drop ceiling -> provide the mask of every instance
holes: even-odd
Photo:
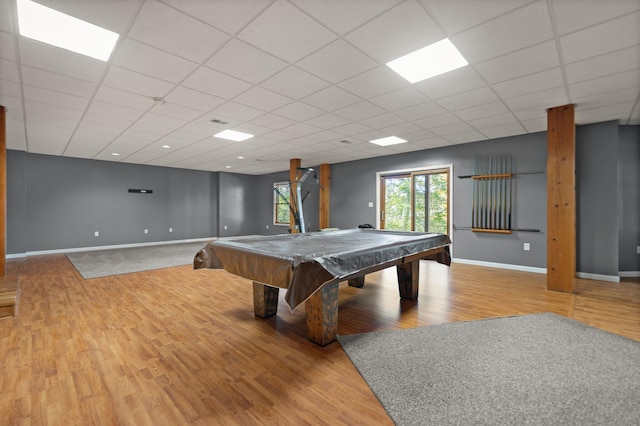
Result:
[[[405,0],[38,0],[44,5],[121,34],[110,60],[106,63],[19,36],[15,0],[0,0],[0,104],[6,107],[8,149],[52,155],[210,171],[259,174],[288,170],[290,158],[301,158],[304,166],[341,162],[485,140],[546,130],[546,108],[574,103],[578,125],[618,119],[621,124],[640,124],[640,0]],[[448,37],[470,64],[465,67],[412,85],[384,65],[393,59]],[[243,142],[226,141],[211,136],[227,128],[256,136]],[[383,147],[367,141],[390,136],[402,137],[408,143]]]

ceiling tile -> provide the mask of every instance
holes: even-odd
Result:
[[[200,117],[203,113],[202,111],[177,104],[166,102],[165,103],[157,104],[151,109],[151,112],[161,115],[164,115],[170,117],[174,117],[185,120],[192,120]]]
[[[534,45],[553,38],[553,34],[546,3],[541,1],[536,1],[526,6],[463,32],[451,38],[452,42],[458,49],[466,60],[473,64],[481,62],[527,47]]]
[[[310,124],[317,127],[325,129],[329,129],[347,124],[349,123],[349,120],[330,113],[326,113],[306,120],[306,123]]]
[[[575,99],[592,95],[603,94],[620,91],[620,90],[640,87],[640,68],[633,70],[577,83],[569,86],[571,97]]]
[[[13,35],[6,32],[0,32],[0,58],[16,62],[15,40]]]
[[[405,108],[418,104],[422,104],[429,100],[424,95],[413,87],[410,86],[369,99],[374,103],[379,106],[388,110],[393,111],[398,109]]]
[[[100,82],[107,67],[105,62],[82,55],[34,41],[21,37],[19,40],[21,64],[48,71],[96,83]]]
[[[637,87],[617,91],[613,91],[580,97],[576,97],[572,99],[576,106],[576,110],[581,109],[586,109],[597,108],[619,104],[625,104],[632,103],[640,98],[640,86],[635,86]]]
[[[218,117],[229,117],[237,120],[244,121],[252,120],[253,119],[264,114],[265,111],[246,105],[233,102],[228,102],[216,108],[212,112],[213,116]]]
[[[498,100],[498,99],[494,92],[488,87],[481,87],[481,88],[444,98],[438,100],[438,103],[449,111],[453,111],[465,109],[477,105],[490,103]]]
[[[295,121],[272,113],[267,113],[255,118],[251,120],[251,123],[254,124],[272,129],[280,129],[292,125],[296,123]]]
[[[237,96],[234,100],[241,103],[266,111],[271,111],[294,101],[290,98],[286,97],[269,90],[256,86],[252,87],[252,88]]]
[[[438,26],[419,4],[415,0],[410,0],[402,3],[346,35],[345,39],[364,52],[381,63],[386,63],[421,48],[445,38],[445,34],[440,30]]]
[[[223,47],[210,59],[206,63],[207,66],[240,79],[256,84],[266,79],[286,67],[287,63],[271,55],[253,47],[237,39],[232,39]]]
[[[7,149],[17,150],[22,151],[27,151],[27,145],[24,121],[11,119],[7,115],[6,126],[6,137]]]
[[[370,58],[348,43],[341,39],[339,39],[303,59],[297,63],[297,66],[308,71],[313,74],[335,84],[336,83],[376,67],[378,63]]]
[[[316,0],[290,0],[297,6],[337,33],[343,35],[366,22],[400,2],[402,0],[378,0],[356,1],[330,0],[324,0],[320,2]]]
[[[332,130],[340,134],[347,136],[351,136],[366,132],[372,129],[362,124],[353,122],[342,126],[339,126],[333,129]]]
[[[466,121],[470,121],[476,119],[484,117],[492,116],[506,113],[508,110],[502,101],[496,101],[489,103],[483,104],[472,107],[459,110],[456,111],[456,115],[460,118]]]
[[[260,84],[261,86],[294,99],[299,99],[329,86],[329,83],[309,73],[294,66],[290,66]]]
[[[365,99],[396,90],[409,85],[408,81],[405,80],[386,66],[381,66],[339,83],[338,86]]]
[[[457,123],[461,123],[461,120],[453,114],[449,113],[439,115],[416,120],[412,121],[417,124],[423,128],[428,130],[433,128],[440,127]]]
[[[94,98],[96,100],[103,101],[112,104],[143,110],[149,109],[153,104],[151,97],[139,95],[137,94],[105,86],[100,86]]]
[[[294,102],[292,103],[273,111],[274,113],[293,120],[300,120],[304,121],[323,114],[325,112],[320,109],[304,103],[300,102]]]
[[[566,67],[567,80],[571,84],[621,72],[632,70],[640,67],[640,48],[637,46],[632,47],[569,64]]]
[[[111,66],[105,77],[103,84],[106,86],[141,95],[151,98],[156,97],[163,97],[173,88],[173,84],[168,82],[121,68],[115,66]]]
[[[19,87],[20,77],[18,72],[18,68],[16,63],[8,60],[0,59],[0,80],[8,81],[14,83]]]
[[[488,138],[499,138],[518,135],[522,134],[526,131],[521,124],[516,122],[514,123],[505,124],[494,126],[486,127],[481,130],[482,134]]]
[[[382,114],[385,110],[368,101],[362,101],[334,111],[335,114],[348,119],[356,121]]]
[[[292,63],[334,40],[336,37],[333,33],[285,0],[277,0],[269,8],[254,20],[238,34],[239,38],[276,56],[288,62]]]
[[[385,113],[367,119],[359,120],[360,123],[371,128],[379,129],[395,125],[406,122],[406,120],[399,116],[394,113]]]
[[[298,137],[303,136],[307,136],[307,135],[319,132],[321,129],[318,128],[305,123],[299,123],[283,128],[281,131]]]
[[[575,114],[575,120],[577,125],[580,125],[595,122],[599,122],[613,120],[618,120],[621,115],[629,116],[636,102],[631,102],[627,103],[619,103],[612,105],[589,109],[576,109]]]
[[[414,133],[423,130],[422,128],[417,125],[410,122],[405,122],[397,124],[380,129],[384,132],[390,135],[394,135],[402,137],[403,135],[408,134]]]
[[[30,100],[51,105],[64,107],[82,111],[89,105],[89,99],[87,98],[66,94],[32,86],[23,85],[24,95],[24,99],[28,101]]]
[[[540,71],[552,68],[558,68],[560,64],[555,41],[551,40],[487,61],[476,65],[475,68],[488,83],[495,83],[534,73]]]
[[[182,86],[178,86],[172,90],[169,94],[164,97],[166,101],[202,111],[210,111],[226,101],[224,99],[195,90],[187,88]]]
[[[508,12],[523,6],[532,0],[508,0],[457,1],[445,0],[420,0],[427,10],[444,29],[448,34],[452,35],[500,16]]]
[[[551,89],[529,94],[518,96],[504,100],[505,104],[513,111],[517,111],[523,109],[529,109],[536,108],[543,113],[546,109],[562,105],[566,105],[569,101],[564,87],[560,87]]]
[[[416,88],[431,99],[438,99],[471,90],[480,88],[487,85],[472,67],[464,67],[459,69],[443,74],[434,77],[414,84]]]
[[[552,69],[521,77],[492,85],[494,89],[500,97],[504,99],[526,94],[563,86],[564,82],[561,69],[559,68]]]
[[[11,120],[23,122],[24,120],[23,106],[23,102],[22,98],[18,97],[7,96],[2,94],[2,80],[0,80],[0,102],[5,108],[5,112],[7,120]]]
[[[24,84],[37,87],[47,88],[56,91],[69,94],[88,98],[92,97],[98,86],[94,83],[34,68],[26,66],[22,66],[22,80]],[[6,74],[2,73],[4,79]]]
[[[482,130],[483,128],[492,127],[510,124],[517,123],[518,121],[512,113],[508,112],[495,115],[486,116],[479,118],[471,119],[467,121],[471,126],[477,129]]]
[[[145,2],[128,34],[132,38],[173,54],[201,64],[207,59],[227,41],[229,37],[222,32],[208,25],[169,6],[154,0]]]
[[[632,46],[637,46],[640,40],[640,12],[636,12],[571,34],[569,34],[560,38],[564,59],[566,63],[570,63],[607,53],[613,51]],[[621,32],[621,28],[626,29]]]
[[[553,0],[551,4],[559,34],[562,35],[594,25],[613,18],[619,17],[640,9],[640,3],[636,0],[596,1],[581,1],[578,8],[576,1],[558,0]]]
[[[200,67],[182,83],[183,86],[208,93],[212,95],[227,99],[231,98],[248,89],[251,85],[243,81],[211,69],[204,67]]]
[[[452,143],[457,144],[467,143],[471,142],[475,142],[488,139],[487,137],[480,133],[476,131],[467,131],[469,132],[464,132],[453,134],[448,135],[444,138]]]
[[[235,34],[250,22],[270,4],[273,0],[217,0],[213,1],[209,0],[163,0],[163,2],[169,4],[174,7],[229,34]]]
[[[113,64],[126,69],[174,83],[180,82],[196,69],[197,65],[195,63],[135,41],[131,39],[125,39],[113,56]]]
[[[408,107],[396,110],[395,114],[407,120],[413,120],[432,116],[442,114],[446,112],[446,110],[436,103],[431,101],[430,101]]]
[[[303,102],[324,110],[330,112],[335,110],[360,101],[358,97],[351,94],[335,86],[331,86],[302,99]]]

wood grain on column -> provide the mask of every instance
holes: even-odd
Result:
[[[576,257],[576,205],[575,182],[575,113],[573,104],[547,109],[548,123],[547,198],[547,290],[569,293],[575,293]]]
[[[330,227],[329,213],[330,211],[330,165],[325,163],[320,165],[320,187],[319,198],[320,196],[319,205],[319,228],[322,229]]]
[[[296,194],[297,182],[299,178],[298,173],[298,168],[301,167],[301,160],[296,158],[290,160],[290,169],[289,173],[290,189],[290,201],[295,210],[297,206],[293,201]],[[298,233],[297,225],[293,213],[290,216],[290,225],[291,233]]]
[[[5,277],[6,255],[6,196],[7,192],[6,169],[6,112],[4,106],[0,106],[0,204],[0,276]]]

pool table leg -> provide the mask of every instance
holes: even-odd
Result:
[[[309,339],[315,343],[324,346],[336,340],[338,320],[338,303],[339,283],[324,285],[305,302],[306,317]]]
[[[419,280],[419,260],[411,262],[397,265],[397,273],[400,297],[403,299],[414,300],[418,300]]]
[[[253,284],[254,312],[257,317],[266,318],[276,315],[277,311],[279,288],[265,285],[254,281]]]
[[[352,287],[362,288],[364,286],[365,280],[365,276],[363,275],[364,276],[353,278],[348,280],[348,285]]]

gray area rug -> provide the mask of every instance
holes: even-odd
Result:
[[[554,314],[536,314],[522,316],[463,322],[386,332],[376,332],[337,337],[349,357],[396,424],[401,425],[640,425],[640,343]]]
[[[206,246],[206,241],[197,242],[169,244],[94,251],[67,253],[67,257],[82,276],[86,279],[157,269],[188,264],[192,264],[195,256],[199,250]]]

